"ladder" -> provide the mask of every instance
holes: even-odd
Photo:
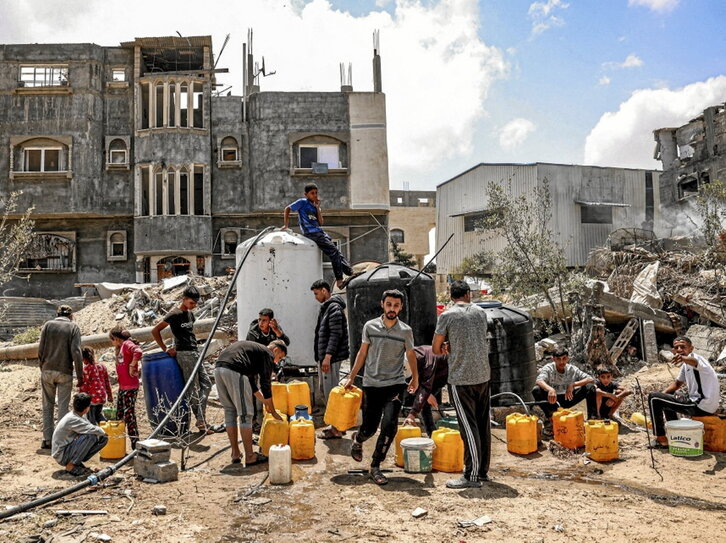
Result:
[[[627,324],[611,348],[609,353],[611,364],[616,365],[618,359],[625,348],[629,343],[638,328],[638,318],[632,318]]]

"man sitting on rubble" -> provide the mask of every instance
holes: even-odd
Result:
[[[103,430],[89,421],[86,417],[91,405],[91,397],[86,393],[79,393],[74,395],[72,403],[72,411],[68,412],[58,423],[52,435],[52,448],[51,455],[59,464],[65,467],[67,473],[74,476],[90,475],[93,471],[82,463],[90,459],[106,445],[108,438]]]
[[[597,418],[595,381],[593,377],[569,363],[569,354],[567,349],[560,347],[553,353],[553,362],[547,364],[541,368],[536,380],[536,386],[531,390],[535,400],[546,416],[545,429],[550,431],[552,414],[560,407],[566,408],[574,406],[584,399],[587,405],[588,419]]]
[[[685,336],[678,336],[673,342],[673,347],[672,351],[675,355],[671,361],[675,365],[680,367],[680,373],[674,382],[661,392],[650,393],[648,397],[651,417],[654,426],[655,438],[650,445],[653,448],[666,448],[668,444],[665,429],[664,420],[677,420],[677,412],[690,416],[708,416],[714,414],[719,407],[720,395],[719,381],[714,369],[705,358],[693,352],[694,347],[691,340]],[[683,398],[675,395],[684,383],[687,387],[687,397]]]

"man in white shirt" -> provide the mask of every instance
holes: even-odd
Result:
[[[720,393],[718,377],[710,364],[701,356],[693,352],[693,344],[687,336],[678,336],[673,343],[673,351],[675,355],[672,361],[676,366],[680,366],[680,373],[674,382],[661,392],[656,392],[649,394],[648,400],[655,433],[655,439],[650,446],[654,448],[666,448],[668,444],[666,436],[664,420],[677,420],[677,412],[690,416],[708,416],[716,412],[719,406]],[[687,399],[678,398],[674,394],[683,384],[687,384],[688,394]]]

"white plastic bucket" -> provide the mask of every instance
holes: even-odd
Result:
[[[291,449],[289,445],[272,445],[269,450],[269,476],[271,484],[287,484],[291,482]]]
[[[675,456],[699,456],[703,454],[703,444],[704,426],[702,422],[688,419],[681,419],[673,421],[667,421],[665,425],[667,440],[668,438],[669,452]]]
[[[400,442],[402,448],[404,463],[404,471],[411,473],[428,473],[432,471],[432,467],[433,451],[435,447],[434,440],[427,438],[415,437],[404,439]]]

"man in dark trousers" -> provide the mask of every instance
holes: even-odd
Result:
[[[448,357],[444,355],[434,355],[431,346],[423,345],[414,348],[417,364],[419,379],[419,389],[415,392],[413,403],[404,424],[412,426],[416,424],[416,417],[420,415],[429,438],[436,429],[432,413],[432,408],[438,408],[436,397],[448,381]]]
[[[81,347],[81,333],[79,328],[72,320],[72,308],[67,305],[62,305],[57,308],[57,317],[45,323],[40,334],[38,353],[41,376],[43,423],[43,440],[41,444],[41,449],[51,449],[54,426],[54,413],[57,396],[58,420],[62,419],[68,412],[72,391],[73,371],[75,371],[78,386],[83,385],[83,363]]]
[[[464,443],[465,472],[461,478],[447,481],[446,487],[456,489],[478,487],[488,479],[491,444],[490,421],[490,368],[488,360],[487,317],[484,310],[471,302],[469,285],[462,281],[454,281],[450,287],[450,295],[454,305],[439,316],[432,346],[433,354],[448,354],[449,370],[449,393],[455,407]]]
[[[108,443],[108,438],[103,429],[91,423],[87,418],[91,403],[91,397],[85,393],[79,393],[73,397],[73,410],[65,415],[59,422],[52,436],[52,457],[61,465],[65,467],[67,473],[74,476],[83,476],[91,474],[92,470],[83,464],[101,450]]]
[[[345,311],[346,304],[340,295],[331,295],[331,287],[325,280],[318,280],[312,284],[311,289],[316,299],[321,305],[315,330],[314,355],[319,367],[320,388],[326,404],[331,390],[338,385],[340,378],[340,367],[343,360],[349,359],[349,342],[346,316]],[[318,437],[322,439],[338,439],[344,434],[331,425],[322,430]]]

